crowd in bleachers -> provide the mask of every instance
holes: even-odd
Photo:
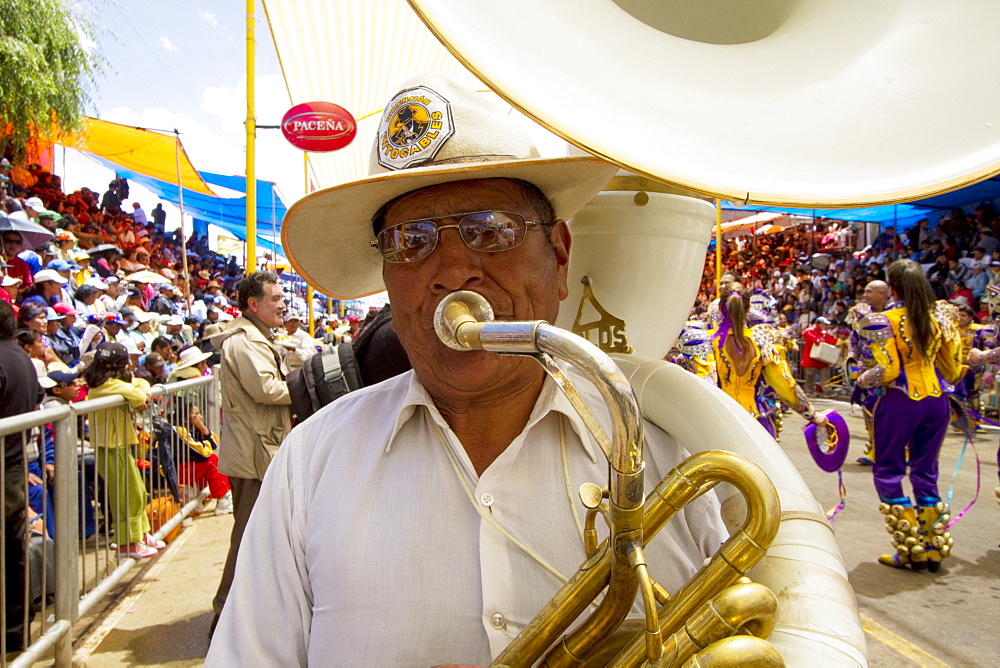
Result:
[[[899,257],[913,259],[923,266],[938,298],[971,307],[981,320],[989,317],[983,301],[987,286],[1000,284],[1000,220],[991,205],[981,205],[971,213],[957,209],[944,216],[933,226],[926,218],[903,232],[887,225],[872,239],[859,242],[854,224],[847,222],[820,223],[813,229],[790,227],[778,234],[744,236],[724,240],[722,250],[724,270],[732,272],[752,290],[766,295],[779,323],[800,332],[818,318],[825,317],[838,328],[846,327],[849,309],[863,298],[865,286],[874,279],[884,281],[886,267]],[[712,251],[707,256],[702,284],[694,309],[695,316],[706,318],[709,305],[715,297],[715,255]]]

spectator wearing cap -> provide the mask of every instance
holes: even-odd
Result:
[[[39,197],[30,197],[24,200],[24,210],[30,220],[34,221],[37,220],[42,213],[47,211],[46,207]]]
[[[292,311],[287,311],[284,316],[284,333],[276,336],[275,341],[284,354],[284,360],[290,371],[293,369],[300,368],[307,359],[316,353],[316,347],[320,342],[310,336],[301,326],[302,318],[299,314]]]
[[[0,283],[0,298],[13,306],[17,302],[21,287],[23,283],[22,279],[4,274]]]
[[[57,221],[61,215],[54,211],[48,210],[44,210],[38,214],[37,222],[38,224],[53,232],[57,229]]]
[[[138,437],[130,411],[125,407],[115,407],[94,416],[90,423],[91,441],[95,449],[98,470],[102,471],[108,491],[108,498],[118,502],[112,512],[115,522],[115,536],[119,544],[118,556],[122,558],[145,558],[155,556],[166,544],[149,536],[150,526],[145,510],[147,491],[131,451],[138,443]],[[93,362],[85,369],[84,376],[90,388],[88,397],[122,396],[132,410],[146,411],[150,397],[148,383],[131,375],[128,352],[125,347],[112,341],[98,345]]]
[[[62,287],[69,281],[54,269],[44,269],[35,274],[34,284],[25,294],[22,300],[22,308],[27,303],[36,302],[44,306],[50,306],[61,301]]]
[[[169,380],[165,369],[166,363],[161,354],[154,352],[149,352],[143,359],[141,364],[136,371],[135,376],[145,380],[151,385],[160,384],[164,384]]]
[[[144,295],[142,289],[130,283],[119,296],[119,299],[115,302],[121,302],[120,308],[130,307],[135,309],[148,310],[143,308],[144,300]]]
[[[61,292],[58,301],[66,303],[70,303],[73,297],[72,291],[75,289],[75,284],[72,279],[72,272],[80,267],[74,262],[69,262],[58,258],[50,261],[46,268],[55,271],[67,281],[61,285]]]
[[[20,233],[12,230],[4,230],[0,235],[2,242],[2,251],[5,262],[11,266],[7,269],[7,275],[22,279],[22,289],[27,288],[33,284],[33,274],[27,262],[18,256],[24,250],[23,238]]]
[[[160,335],[166,338],[172,345],[176,346],[178,350],[186,344],[182,332],[184,322],[182,317],[178,315],[173,315],[161,321],[161,330]]]
[[[162,283],[157,285],[158,294],[151,299],[146,310],[168,317],[177,314],[172,298],[174,286],[168,283]]]
[[[106,306],[108,310],[114,310],[122,308],[125,304],[128,294],[128,289],[127,284],[123,284],[116,275],[111,275],[101,278],[96,278],[103,283],[101,300]]]
[[[63,370],[53,370],[46,374],[51,386],[45,388],[46,395],[41,405],[42,409],[58,407],[86,398],[81,372]],[[96,531],[96,524],[94,518],[93,499],[86,480],[96,480],[96,471],[93,467],[93,455],[85,455],[84,466],[92,472],[85,477],[83,470],[77,472],[80,493],[85,496],[83,506],[84,522],[80,530],[81,537],[92,536]],[[44,430],[46,457],[51,449],[54,454],[54,433],[51,424],[46,424]],[[50,529],[54,523],[46,523]],[[51,470],[55,474],[54,465]]]
[[[76,288],[83,284],[95,275],[90,266],[91,259],[89,254],[86,251],[78,250],[73,253],[72,261],[80,268],[73,274],[73,282]]]
[[[152,350],[151,346],[154,339],[157,338],[157,332],[153,330],[152,325],[155,316],[151,313],[139,310],[135,310],[133,314],[135,325],[128,333],[131,338],[140,351],[146,353]]]
[[[106,305],[100,299],[102,293],[102,289],[93,283],[99,281],[99,279],[90,279],[75,290],[73,304],[78,314],[84,321],[91,316],[100,316],[107,311]]]
[[[58,258],[70,263],[75,264],[76,248],[75,248],[77,240],[75,235],[71,232],[67,230],[59,230],[55,235],[55,242],[58,249]]]
[[[216,280],[210,280],[206,286],[205,291],[205,295],[212,295],[215,305],[221,309],[225,309],[229,305],[229,301],[222,292],[220,283]]]
[[[57,303],[52,307],[55,312],[63,317],[60,323],[60,329],[56,336],[63,338],[70,347],[77,349],[77,355],[79,358],[79,347],[82,329],[78,325],[78,319],[79,315],[76,309],[69,305],[64,303]]]
[[[107,311],[102,318],[102,324],[105,334],[106,340],[116,342],[123,346],[134,345],[124,328],[129,324],[117,311]]]
[[[53,307],[48,307],[46,315],[46,329],[44,335],[45,342],[62,363],[68,368],[75,368],[79,361],[79,349],[68,345],[65,340],[57,336],[61,329],[62,322],[65,316],[57,312]]]
[[[1000,286],[1000,260],[992,260],[987,270],[988,280],[987,287],[994,286]]]

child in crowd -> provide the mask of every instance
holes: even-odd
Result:
[[[108,503],[114,509],[115,533],[119,546],[117,556],[127,558],[145,558],[153,556],[167,545],[149,535],[150,526],[145,510],[148,495],[131,449],[139,443],[131,412],[128,407],[116,407],[95,413],[91,419],[90,430],[97,457],[98,470],[106,482]],[[104,342],[98,346],[93,360],[83,374],[90,388],[89,399],[111,396],[123,396],[131,409],[142,411],[146,409],[150,398],[148,382],[132,377],[128,352],[120,343]]]

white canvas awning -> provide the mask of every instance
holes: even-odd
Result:
[[[318,100],[333,102],[349,110],[359,120],[357,137],[347,148],[331,153],[311,153],[310,158],[315,187],[327,187],[367,176],[368,160],[383,106],[407,78],[425,72],[438,72],[500,101],[441,45],[404,0],[263,0],[275,45],[292,104]],[[532,135],[548,133],[532,123]],[[543,154],[554,154],[543,145],[539,147]]]

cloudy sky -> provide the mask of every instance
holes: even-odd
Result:
[[[179,130],[185,149],[198,170],[239,175],[245,173],[245,83],[246,39],[245,3],[239,0],[172,0],[163,3],[146,0],[80,0],[74,4],[97,26],[95,51],[107,62],[92,93],[93,101],[89,114],[108,121],[153,129]],[[256,19],[257,45],[256,70],[257,124],[277,125],[290,105],[261,3],[257,3]],[[278,130],[258,130],[257,153],[257,178],[275,181],[288,205],[303,194],[301,152],[288,144]],[[75,151],[66,151],[65,168],[61,149],[56,156],[56,171],[64,174],[66,189],[73,190],[85,185],[103,192],[111,174]],[[137,187],[131,194],[148,211],[159,200]]]

